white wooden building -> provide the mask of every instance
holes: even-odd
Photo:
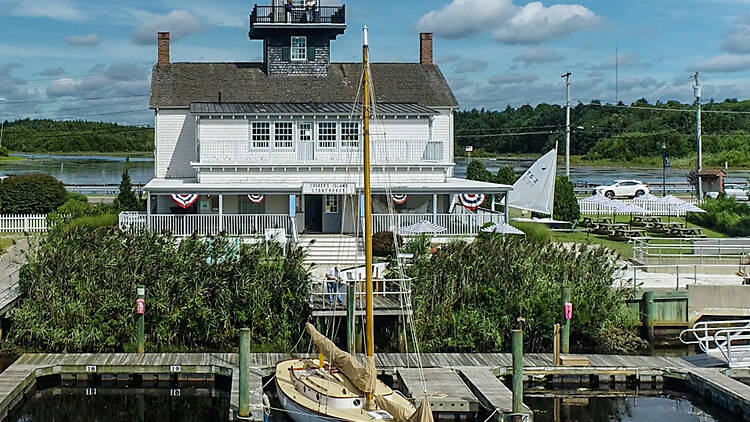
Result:
[[[359,219],[362,184],[362,138],[358,97],[362,63],[330,63],[330,42],[345,30],[345,6],[318,9],[311,22],[303,13],[289,17],[275,6],[256,6],[251,17],[250,37],[264,42],[264,63],[172,63],[169,57],[169,33],[159,33],[158,61],[153,70],[150,107],[155,111],[155,178],[145,186],[149,203],[145,214],[129,213],[121,214],[121,226],[145,225],[156,231],[168,230],[177,235],[228,233],[242,236],[263,235],[270,229],[282,229],[292,237],[308,233],[354,233],[361,231]],[[419,63],[372,63],[377,115],[371,128],[374,219],[375,231],[393,229],[425,219],[447,228],[447,235],[474,234],[483,223],[506,221],[504,212],[472,212],[457,204],[457,194],[508,195],[509,186],[470,181],[453,177],[454,157],[454,112],[458,105],[438,66],[432,60],[432,34],[421,34]]]

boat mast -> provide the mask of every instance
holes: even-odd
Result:
[[[368,31],[366,25],[363,30],[364,39],[363,46],[363,98],[362,109],[363,131],[363,150],[364,162],[363,166],[364,182],[364,208],[365,220],[364,224],[365,252],[366,296],[366,356],[370,357],[374,356],[374,336],[372,258],[372,217],[371,194],[370,165],[370,134],[369,130],[370,118],[370,85]],[[368,393],[365,404],[369,409],[374,405],[372,394]]]

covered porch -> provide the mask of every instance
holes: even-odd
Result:
[[[362,188],[352,183],[306,183],[294,185],[244,185],[240,184],[210,185],[183,180],[155,179],[145,187],[147,194],[147,212],[121,212],[119,223],[122,230],[145,229],[155,232],[169,232],[176,236],[213,235],[224,233],[229,236],[258,237],[285,235],[294,239],[304,234],[362,234],[363,201]],[[504,198],[512,187],[460,179],[450,179],[444,183],[424,184],[390,187],[376,185],[373,189],[373,231],[397,231],[402,227],[422,221],[428,221],[446,229],[437,236],[457,236],[476,235],[484,224],[507,222]],[[484,207],[474,210],[467,209],[459,199],[460,195],[480,192],[485,195]]]

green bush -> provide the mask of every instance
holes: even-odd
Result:
[[[547,243],[551,241],[552,234],[548,227],[543,224],[537,223],[512,221],[511,225],[524,232],[527,241],[539,243]]]
[[[409,242],[407,242],[403,247],[403,252],[413,254],[415,259],[425,255],[429,255],[432,249],[432,236],[425,233],[423,233],[413,237]]]
[[[571,341],[573,349],[596,350],[603,337],[612,334],[611,326],[629,330],[635,322],[624,303],[628,291],[611,288],[620,271],[615,255],[607,249],[588,245],[566,246],[550,243],[527,242],[518,237],[494,237],[486,240],[478,239],[470,244],[458,242],[445,245],[428,259],[417,260],[406,270],[413,279],[414,313],[418,338],[424,351],[457,352],[498,352],[508,350],[509,337],[518,317],[525,318],[524,331],[525,350],[532,352],[548,351],[552,349],[552,326],[560,320],[561,307],[560,302],[561,287],[566,286],[571,289],[574,312]]]
[[[88,203],[88,197],[85,195],[77,192],[73,192],[69,191],[68,190],[66,198],[66,202],[72,200],[81,202]]]
[[[556,178],[555,191],[554,196],[555,198],[553,214],[556,220],[572,222],[577,222],[580,218],[580,208],[574,190],[573,184],[569,178],[564,176],[560,176]]]
[[[126,166],[122,174],[118,195],[114,201],[114,207],[120,211],[141,211],[145,210],[145,202],[138,198],[133,190],[131,179],[129,173],[129,165],[130,167],[129,159],[126,159]]]
[[[373,255],[383,257],[391,256],[395,254],[396,250],[394,242],[394,234],[390,231],[382,231],[374,234],[372,238],[372,243]],[[401,235],[396,235],[396,239],[399,249],[403,244],[403,239]]]
[[[47,222],[52,231],[59,230],[68,223],[78,219],[90,217],[96,217],[104,215],[116,215],[116,210],[112,205],[106,204],[94,204],[80,201],[77,199],[69,199],[54,212],[47,215]]]
[[[513,185],[517,181],[518,177],[515,172],[513,166],[504,166],[499,169],[494,181],[495,183],[502,184]]]
[[[483,181],[492,181],[493,176],[486,168],[482,161],[478,160],[473,160],[467,165],[466,179],[470,180]]]
[[[221,237],[211,239],[189,238],[179,241],[173,237],[148,233],[134,234],[107,227],[92,229],[94,219],[82,219],[80,224],[47,236],[21,269],[19,283],[24,297],[12,314],[12,326],[8,338],[17,349],[50,352],[118,352],[135,342],[136,329],[135,308],[136,286],[145,285],[147,291],[145,320],[147,352],[184,351],[236,351],[240,327],[250,327],[255,351],[292,351],[308,318],[309,279],[302,249],[289,250],[285,255],[279,246],[249,245]]]
[[[55,210],[66,201],[67,193],[62,183],[53,177],[43,174],[27,174],[10,177],[0,181],[0,214],[46,214]]]
[[[734,198],[728,197],[720,197],[718,200],[707,199],[702,206],[706,213],[688,213],[688,220],[698,225],[712,229],[729,236],[750,236],[750,206],[744,203],[737,202]]]

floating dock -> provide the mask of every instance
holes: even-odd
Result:
[[[96,376],[100,379],[129,380],[136,373],[140,379],[173,380],[179,377],[222,376],[231,378],[229,421],[235,419],[239,403],[239,386],[238,355],[230,353],[207,353],[199,354],[165,353],[158,354],[25,354],[0,375],[0,420],[6,420],[9,414],[36,390],[36,378],[52,375],[89,379]],[[622,382],[637,386],[641,383],[653,384],[667,380],[681,380],[694,393],[746,420],[750,420],[750,387],[726,375],[735,373],[723,368],[703,368],[681,358],[607,355],[575,355],[589,361],[589,366],[577,367],[554,366],[552,362],[552,354],[524,354],[524,377],[529,380],[577,380],[596,390],[601,381],[616,383]],[[510,420],[516,416],[528,421],[533,420],[533,413],[526,406],[522,415],[512,415],[512,396],[509,389],[499,380],[511,373],[512,359],[511,354],[427,353],[420,356],[424,368],[425,380],[433,411],[440,417],[441,413],[456,415],[476,414],[478,410],[491,414],[496,421]],[[376,363],[380,372],[394,376],[407,393],[416,398],[423,394],[422,380],[416,367],[417,357],[412,354],[376,354]],[[270,374],[278,361],[301,356],[282,353],[251,354],[251,421],[263,421],[263,376]]]

